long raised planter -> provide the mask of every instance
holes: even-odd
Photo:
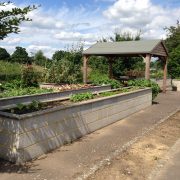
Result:
[[[64,107],[60,106],[45,110],[22,115],[17,115],[0,111],[0,157],[13,162],[20,163],[33,159],[41,155],[59,147],[65,144],[108,125],[128,116],[145,108],[151,105],[152,101],[152,93],[151,89],[147,88],[146,89],[142,89],[131,92],[105,97],[72,104]]]
[[[103,86],[97,86],[86,88],[79,89],[75,90],[68,90],[60,92],[47,93],[31,95],[19,96],[15,97],[3,98],[0,99],[0,109],[4,109],[10,106],[13,106],[19,103],[29,103],[33,101],[33,100],[37,100],[43,102],[41,101],[57,100],[63,98],[67,98],[72,94],[82,93],[89,92],[99,92],[109,90],[111,89],[111,86],[109,85],[105,85]]]

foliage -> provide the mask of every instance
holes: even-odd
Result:
[[[108,61],[106,57],[104,57],[98,56],[100,57],[95,56],[91,56],[89,59],[88,64],[89,62],[89,66],[92,70],[93,68],[93,71],[97,71],[103,74],[106,74],[108,71]]]
[[[180,77],[180,25],[178,21],[176,26],[174,26],[166,27],[165,29],[167,32],[167,38],[165,42],[165,43],[167,47],[169,52],[169,56],[168,71],[172,78]]]
[[[36,52],[33,58],[35,64],[41,66],[46,67],[47,58],[46,58],[41,50],[40,50]]]
[[[114,95],[118,93],[115,91],[111,91],[109,92],[103,92],[99,94],[100,96],[104,97]]]
[[[111,91],[105,92],[100,93],[99,95],[103,97],[110,96],[122,93],[128,92],[139,89],[136,87],[132,87],[130,88],[122,88],[115,91]]]
[[[0,46],[0,60],[9,60],[10,56],[10,55],[5,48],[1,48]]]
[[[24,64],[29,63],[30,59],[27,52],[26,53],[26,49],[21,47],[16,47],[16,49],[12,55],[11,58],[12,62],[16,62]]]
[[[17,88],[12,88],[6,89],[2,92],[0,94],[0,98],[8,97],[19,96],[26,95],[37,94],[51,92],[54,90],[50,89],[43,89],[32,87],[24,88],[21,87]]]
[[[14,108],[10,109],[11,113],[15,113],[20,114],[24,112],[35,111],[40,110],[42,107],[42,103],[36,100],[34,100],[29,104],[24,104],[20,103],[15,106]]]
[[[27,66],[26,69],[25,67],[22,73],[22,87],[39,87],[38,80],[40,77],[38,73],[33,70],[35,69],[31,66]]]
[[[155,98],[158,94],[160,92],[160,88],[158,84],[150,80],[140,79],[135,79],[137,80],[132,80],[128,81],[128,85],[130,86],[145,87],[151,87],[152,89],[152,98],[155,99]]]
[[[21,79],[21,72],[22,66],[18,63],[12,63],[5,61],[0,61],[0,81],[9,81],[15,79]]]
[[[69,52],[61,50],[59,50],[55,52],[52,57],[52,60],[57,61],[58,61],[62,60],[65,56],[69,54]]]
[[[89,78],[91,82],[95,85],[111,85],[111,88],[115,89],[121,87],[122,85],[120,82],[114,79],[110,79],[106,74],[99,73],[98,71],[93,71],[90,73],[90,77]]]
[[[3,10],[3,6],[5,7],[3,11],[2,9],[0,12],[0,39],[3,40],[8,34],[12,33],[16,33],[20,32],[19,25],[24,21],[31,21],[31,19],[27,18],[26,15],[27,14],[33,10],[37,8],[37,7],[33,5],[34,6],[28,6],[23,8],[19,8],[15,7],[11,9],[6,10],[6,6],[7,6],[12,3],[10,2],[0,2],[0,8],[1,6]]]
[[[160,79],[162,79],[164,74],[162,70],[158,70],[154,72],[151,72],[151,78]]]
[[[29,109],[33,110],[37,110],[41,109],[42,105],[42,103],[36,100],[34,100],[26,107]]]
[[[70,101],[74,102],[78,102],[90,99],[93,99],[94,97],[94,95],[90,92],[86,92],[88,93],[84,93],[74,94],[70,96]]]
[[[61,60],[60,59],[56,60],[53,60],[53,62],[51,66],[47,71],[46,77],[47,81],[47,82],[56,83],[68,83],[72,84],[73,83],[77,83],[82,82],[82,73],[81,69],[82,63],[82,49],[80,48],[78,49],[73,49],[68,52],[65,53]]]
[[[170,74],[172,78],[176,78],[180,77],[180,44],[170,52],[169,55],[170,60],[168,64],[168,68],[169,74]]]

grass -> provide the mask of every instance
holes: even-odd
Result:
[[[26,65],[21,64],[13,62],[9,62],[0,60],[0,81],[8,81],[16,79],[20,79],[21,77],[22,71],[23,69]],[[34,65],[33,66],[36,72],[41,73],[45,72],[44,71],[44,68],[40,66]]]

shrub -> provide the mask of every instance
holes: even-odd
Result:
[[[146,87],[151,87],[152,89],[152,99],[156,99],[155,98],[158,94],[160,92],[160,88],[158,84],[150,80],[141,79],[139,80],[132,80],[128,81],[128,85],[131,86]]]
[[[96,71],[95,71],[91,72],[91,73],[89,78],[92,83],[92,84],[97,85],[109,85],[107,84],[111,85],[111,88],[114,89],[122,87],[122,84],[118,81],[114,79],[110,79],[106,74],[102,74]]]
[[[70,101],[75,102],[79,102],[84,100],[93,99],[94,95],[90,92],[86,92],[88,93],[84,93],[74,94],[70,96]]]
[[[34,71],[33,67],[31,66],[26,66],[28,67],[24,68],[22,75],[22,87],[39,87],[38,81],[40,78],[40,74]]]

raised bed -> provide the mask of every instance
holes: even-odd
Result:
[[[97,86],[85,88],[73,90],[68,90],[60,92],[47,93],[31,95],[21,96],[5,98],[1,98],[0,101],[0,109],[4,109],[10,106],[13,106],[20,103],[29,103],[33,101],[33,100],[37,100],[42,102],[45,101],[51,101],[64,98],[68,98],[71,94],[83,93],[88,92],[99,92],[109,90],[111,89],[111,86],[109,85],[106,85],[102,86]]]
[[[145,108],[151,105],[152,101],[152,93],[151,89],[147,88],[145,89],[141,89],[126,93],[114,95],[108,97],[104,97],[64,106],[65,107],[59,106],[41,111],[26,114],[18,115],[4,112],[0,111],[0,157],[13,162],[20,163],[36,158],[41,155],[48,152],[85,135],[108,125],[128,116]]]

